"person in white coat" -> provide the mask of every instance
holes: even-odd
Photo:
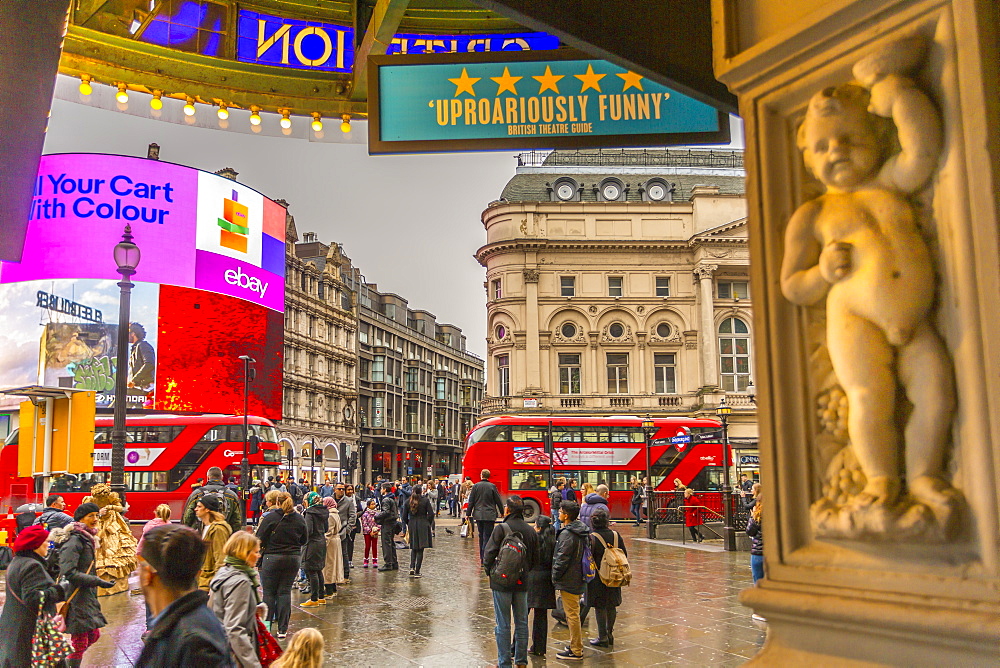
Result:
[[[342,541],[342,528],[341,517],[337,501],[332,497],[325,497],[322,502],[330,512],[329,527],[326,536],[327,548],[325,565],[323,571],[323,575],[325,587],[325,596],[329,598],[337,595],[337,585],[344,582],[344,575]]]

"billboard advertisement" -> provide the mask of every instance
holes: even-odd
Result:
[[[142,256],[133,279],[127,358],[127,408],[236,414],[243,412],[243,365],[240,354],[256,358],[257,377],[250,387],[249,412],[271,419],[281,419],[285,209],[252,189],[217,175],[159,161],[97,154],[68,154],[43,157],[22,262],[0,262],[0,310],[5,316],[0,335],[0,386],[13,387],[35,384],[95,391],[98,411],[113,408],[117,357],[119,286],[112,250],[128,222]],[[0,408],[13,408],[19,399],[0,395]]]
[[[149,159],[98,154],[63,154],[44,156],[37,176],[22,261],[0,263],[0,284],[49,279],[119,279],[111,252],[128,223],[143,256],[132,280],[208,290],[246,300],[277,311],[284,310],[284,266],[285,208],[248,187],[211,173]]]

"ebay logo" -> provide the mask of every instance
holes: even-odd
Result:
[[[259,294],[260,298],[263,298],[270,283],[262,282],[259,278],[243,273],[241,268],[238,266],[236,270],[230,269],[225,272],[225,279],[228,284],[235,285]]]

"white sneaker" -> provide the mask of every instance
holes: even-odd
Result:
[[[766,623],[766,618],[754,612],[751,616],[752,620],[759,622]]]

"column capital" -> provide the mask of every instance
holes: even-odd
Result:
[[[693,272],[700,280],[711,279],[714,272],[718,270],[719,266],[716,264],[699,264],[694,268]]]
[[[539,270],[534,268],[526,268],[522,270],[523,280],[527,283],[537,283],[539,280]]]

